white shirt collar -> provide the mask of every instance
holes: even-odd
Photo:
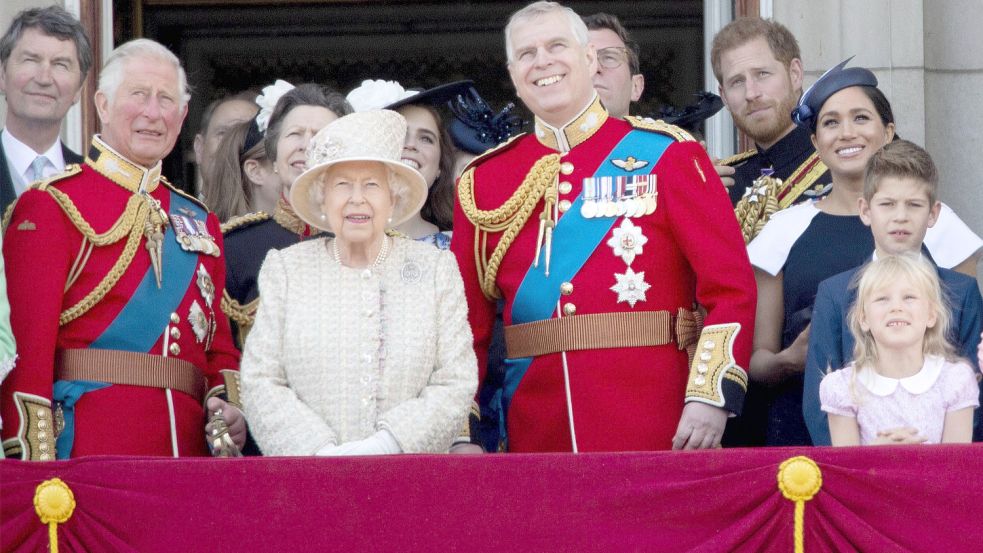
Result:
[[[65,163],[60,140],[56,140],[47,150],[39,154],[18,139],[5,127],[0,137],[9,165],[16,177],[22,181],[27,170],[38,155],[45,156],[58,172],[64,171]]]
[[[883,376],[868,367],[858,372],[857,377],[860,383],[873,394],[879,396],[888,396],[894,393],[899,385],[910,393],[915,395],[924,393],[932,387],[941,373],[945,360],[941,356],[927,355],[920,371],[913,376],[897,379]]]

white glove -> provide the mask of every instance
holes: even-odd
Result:
[[[383,429],[378,431],[371,436],[362,440],[352,441],[337,445],[328,445],[321,448],[316,454],[318,456],[360,456],[394,454],[401,453],[402,451],[398,443],[393,436],[388,430]]]

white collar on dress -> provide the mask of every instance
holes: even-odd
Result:
[[[857,377],[861,384],[874,395],[881,396],[888,396],[894,393],[899,384],[910,393],[915,395],[924,393],[932,387],[941,373],[945,359],[939,356],[927,355],[920,371],[914,375],[899,379],[882,376],[872,369],[866,368],[858,373]]]

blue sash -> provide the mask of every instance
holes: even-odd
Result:
[[[196,253],[186,251],[177,243],[173,227],[168,224],[162,246],[163,276],[160,289],[157,288],[153,267],[149,267],[144,277],[125,306],[100,336],[90,344],[88,348],[118,350],[146,353],[158,340],[163,330],[170,323],[170,314],[176,311],[187,291],[190,281],[194,278],[198,257]],[[64,427],[56,442],[57,457],[62,460],[70,457],[74,436],[74,405],[84,393],[111,385],[107,383],[87,381],[66,381],[60,380],[54,383],[53,400],[61,404],[64,417]],[[204,213],[200,207],[176,193],[170,192],[170,214],[182,208]]]
[[[554,227],[550,275],[546,278],[544,260],[540,260],[539,267],[530,266],[513,300],[512,307],[512,325],[548,319],[552,317],[560,297],[560,285],[573,279],[620,217],[583,218],[580,211],[583,200],[582,193]],[[662,155],[675,140],[664,135],[636,130],[626,134],[594,172],[594,177],[646,175],[652,173]],[[504,418],[508,410],[510,402],[533,358],[506,359],[502,407],[503,414],[501,427],[504,433]],[[630,172],[616,166],[609,160],[616,159],[625,159],[630,156],[639,157],[641,153],[649,164]]]

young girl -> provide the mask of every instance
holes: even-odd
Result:
[[[973,369],[965,362],[955,357],[952,346],[946,340],[950,318],[935,269],[927,262],[910,254],[880,257],[864,269],[859,279],[857,299],[849,314],[849,324],[856,341],[853,363],[826,376],[819,387],[822,410],[828,413],[831,438],[833,446],[879,444],[971,442],[973,409],[979,405],[977,381]]]

